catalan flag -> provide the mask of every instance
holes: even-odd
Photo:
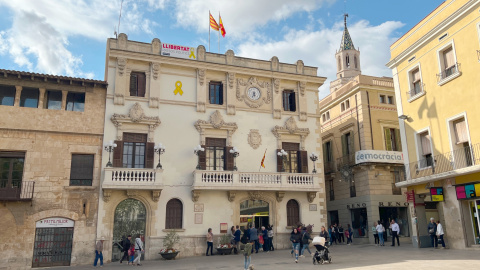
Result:
[[[223,37],[225,37],[226,33],[222,20],[220,14],[219,15],[219,28]]]
[[[218,31],[219,31],[219,26],[212,15],[211,14],[210,12],[210,26],[213,30]]]
[[[267,149],[266,149],[263,157],[261,163],[261,167],[265,168],[264,162],[265,158],[266,152]]]

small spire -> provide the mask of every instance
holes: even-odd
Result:
[[[340,51],[344,50],[348,50],[355,49],[354,45],[347,28],[347,20],[348,14],[346,13],[344,13],[344,30],[340,47]]]
[[[344,23],[346,29],[347,26],[347,21],[348,13],[345,13],[344,16]]]

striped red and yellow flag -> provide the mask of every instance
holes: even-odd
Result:
[[[210,12],[210,26],[213,30],[218,31],[219,31],[219,26],[212,15],[211,14]]]
[[[261,167],[265,168],[264,159],[265,161],[266,149],[265,152],[261,162]]]
[[[219,28],[221,32],[221,34],[224,38],[226,34],[226,33],[222,20],[220,14],[219,17]]]

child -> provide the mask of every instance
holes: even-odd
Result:
[[[133,243],[128,251],[129,258],[130,258],[128,262],[128,264],[129,266],[131,262],[132,266],[133,264],[135,253],[135,244],[134,245]]]
[[[251,261],[251,257],[252,251],[253,242],[248,242],[244,247],[244,255],[245,259],[244,270],[253,269],[253,265],[250,265]]]

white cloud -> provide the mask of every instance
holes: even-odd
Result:
[[[335,52],[339,49],[343,30],[343,22],[339,22],[331,28],[323,28],[319,31],[303,30],[290,30],[284,35],[283,40],[266,42],[257,40],[250,40],[239,45],[237,55],[253,58],[268,60],[274,55],[278,57],[281,62],[290,63],[294,63],[300,59],[304,61],[305,65],[318,67],[318,75],[326,77],[329,79],[320,89],[320,96],[323,97],[329,93],[329,81],[336,78],[336,71]],[[392,42],[397,39],[392,36],[395,31],[404,25],[399,22],[389,21],[376,26],[370,25],[368,21],[363,20],[349,26],[349,32],[357,49],[360,47],[362,74],[376,76],[391,76],[391,71],[384,66],[390,56],[389,47]]]

